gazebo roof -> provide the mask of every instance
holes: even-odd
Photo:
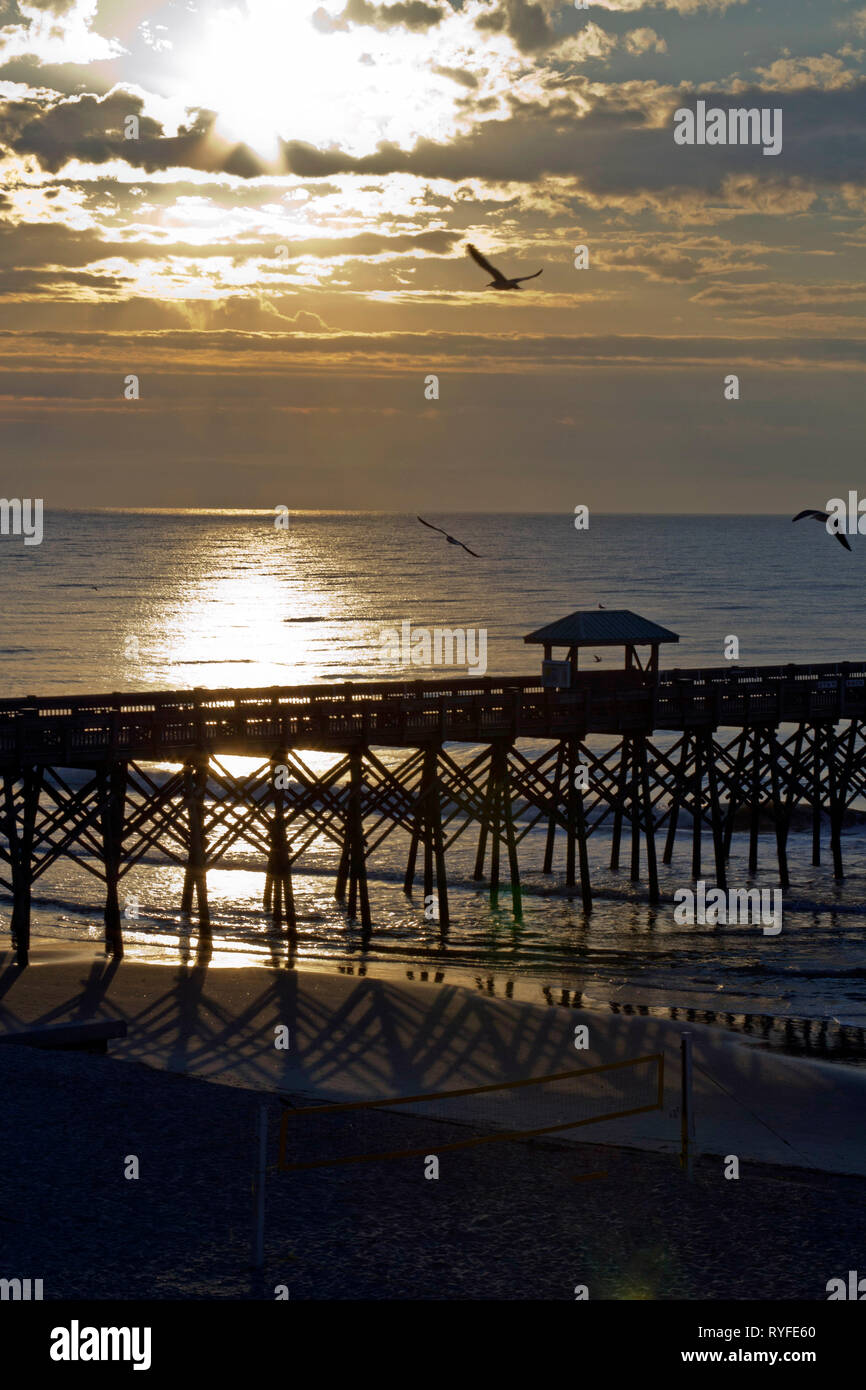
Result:
[[[649,645],[680,641],[677,634],[628,610],[604,610],[576,611],[525,636],[524,643],[574,647],[587,646],[593,647]]]

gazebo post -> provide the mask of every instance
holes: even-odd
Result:
[[[586,840],[593,827],[588,825],[582,794],[575,797],[573,751],[579,729],[584,726],[591,706],[599,731],[619,735],[618,766],[610,770],[613,787],[607,780],[596,790],[612,818],[610,870],[619,870],[624,821],[630,829],[630,870],[632,881],[641,877],[641,835],[645,840],[650,902],[659,901],[654,812],[649,785],[649,747],[647,732],[655,718],[658,694],[660,644],[680,641],[677,634],[629,610],[604,609],[600,604],[598,610],[577,611],[524,636],[524,642],[542,647],[544,655],[542,672],[543,706],[551,740],[558,741],[547,800],[540,813],[548,815],[542,872],[551,873],[558,824],[566,830],[566,887],[575,887],[575,848],[579,851],[584,910],[590,912],[592,903]],[[481,878],[488,832],[493,838],[494,854],[491,869],[491,902],[498,897],[499,860],[498,841],[504,825],[506,837],[514,831],[503,818],[503,790],[496,775],[494,758],[484,798],[474,878]],[[673,804],[664,860],[670,860],[680,808],[687,796],[686,776],[691,741],[687,730],[683,735],[680,769],[674,772]],[[624,652],[621,671],[580,669],[580,648],[615,648]],[[622,716],[619,694],[646,689],[647,703],[637,727]],[[647,653],[642,662],[637,649]]]

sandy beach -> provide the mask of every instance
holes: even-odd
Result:
[[[466,988],[305,970],[154,964],[129,959],[111,963],[97,950],[53,945],[36,948],[30,969],[17,971],[8,952],[0,957],[0,1024],[5,1032],[33,1024],[102,1017],[126,1020],[128,1038],[112,1045],[112,1056],[227,1084],[318,1100],[363,1100],[497,1084],[663,1052],[666,1061],[663,1109],[564,1132],[566,1138],[671,1153],[679,1151],[680,1039],[685,1025],[692,1034],[695,1060],[694,1089],[697,1146],[702,1153],[866,1176],[863,1117],[866,1112],[866,1073],[834,1064],[785,1056],[719,1029],[658,1019],[493,999]],[[514,1127],[530,1129],[548,1123],[549,1097],[529,1087],[515,1094]],[[502,1123],[502,1093],[462,1100],[458,1119],[483,1125]],[[585,1024],[587,1047],[575,1048],[575,1029]],[[288,1050],[274,1046],[280,1028],[288,1029]]]
[[[124,1018],[129,1035],[104,1057],[0,1047],[0,1074],[7,1122],[0,1143],[0,1232],[4,1265],[45,1279],[45,1298],[272,1298],[282,1284],[293,1298],[572,1299],[579,1284],[595,1299],[826,1298],[826,1281],[855,1266],[861,1247],[865,1163],[861,1136],[866,1078],[856,1070],[775,1055],[723,1032],[693,1024],[698,1157],[691,1183],[679,1166],[679,1031],[676,1023],[493,1000],[464,989],[305,971],[157,965],[129,959],[113,966],[93,951],[49,946],[24,973],[0,960],[3,1030],[70,1019]],[[666,1060],[664,1109],[529,1141],[495,1143],[451,1151],[446,1147],[518,1120],[525,1129],[551,1121],[550,1095],[530,1087],[520,1091],[518,1111],[503,1108],[502,1091],[462,1100],[457,1120],[416,1107],[343,1113],[326,1128],[294,1129],[293,1157],[417,1148],[440,1157],[439,1180],[426,1180],[421,1156],[280,1174],[276,1167],[281,1092],[295,1102],[369,1098],[486,1084],[599,1064],[662,1050]],[[250,1269],[251,1192],[257,1114],[267,1104],[269,1165],[264,1269]],[[580,1114],[581,1091],[560,1094],[556,1112]],[[724,1155],[738,1155],[741,1176],[726,1180]],[[290,1051],[273,1047],[278,1026],[289,1027]],[[575,1027],[588,1026],[590,1047],[574,1049]],[[130,1155],[139,1161],[139,1178],[124,1179]]]

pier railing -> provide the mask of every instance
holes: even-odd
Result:
[[[499,737],[559,737],[565,732],[624,733],[643,731],[856,718],[866,714],[866,663],[683,669],[661,672],[657,683],[633,671],[581,672],[574,690],[546,689],[535,676],[351,683],[270,688],[89,695],[0,701],[0,761],[26,760],[77,763],[89,756],[182,757],[197,749],[252,755],[276,747],[343,747],[354,741],[409,747],[432,738],[449,741],[484,741]]]

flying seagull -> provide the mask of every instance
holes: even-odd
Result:
[[[532,275],[510,279],[506,277],[490,263],[482,253],[472,244],[467,244],[467,250],[472,259],[484,270],[494,277],[487,287],[497,290],[517,290],[522,282],[541,276],[542,269]]]
[[[805,509],[792,518],[793,522],[806,518],[810,518],[825,524],[829,519],[830,513],[826,511],[822,511],[814,509]],[[832,532],[837,540],[849,551],[852,549],[845,535],[837,530]]]
[[[449,544],[460,546],[470,554],[476,558],[481,558],[466,545],[447,533],[443,529],[429,523],[419,516],[415,518],[428,528],[438,532],[444,536]]]

